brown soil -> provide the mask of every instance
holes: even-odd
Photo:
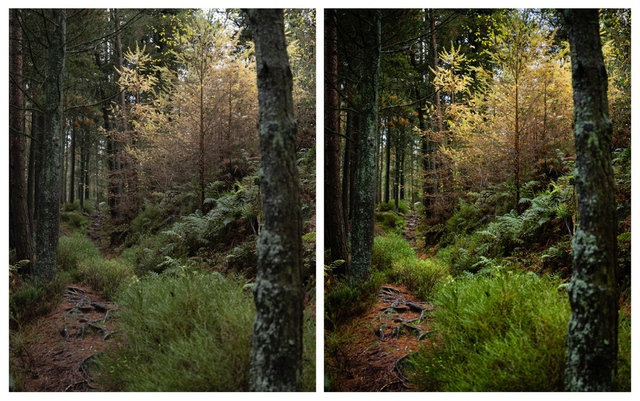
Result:
[[[23,344],[18,351],[14,341],[11,358],[19,390],[33,392],[98,391],[88,374],[88,369],[93,357],[102,352],[115,330],[114,324],[117,307],[114,303],[107,301],[87,287],[73,284],[66,287],[62,300],[49,314],[21,329]]]
[[[430,327],[430,313],[433,309],[431,305],[420,301],[402,286],[394,285],[384,285],[378,295],[376,302],[367,313],[356,319],[347,327],[340,328],[351,340],[342,347],[337,354],[330,357],[327,362],[332,372],[338,372],[339,378],[333,390],[347,392],[361,391],[366,392],[393,392],[411,390],[411,385],[402,374],[402,363],[406,357],[415,352],[422,346],[431,348],[437,341],[437,337]]]

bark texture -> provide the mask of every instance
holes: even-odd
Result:
[[[363,54],[362,71],[362,78],[360,90],[361,105],[359,109],[360,119],[360,128],[355,145],[356,149],[356,167],[354,185],[354,198],[351,241],[352,247],[352,257],[350,265],[350,278],[352,283],[360,283],[368,281],[371,275],[371,261],[374,232],[374,207],[376,163],[376,143],[378,124],[378,97],[380,62],[381,46],[381,10],[359,10],[358,14],[361,21]]]
[[[296,145],[297,126],[293,113],[292,88],[292,75],[287,53],[284,33],[283,10],[247,10],[253,31],[256,50],[257,75],[259,104],[259,129],[261,156],[259,177],[263,203],[264,224],[257,243],[258,261],[258,271],[254,291],[254,296],[257,312],[253,330],[250,387],[251,391],[301,391],[302,361],[303,291],[301,273],[301,236],[302,230],[295,145]]]
[[[569,296],[572,309],[567,338],[567,357],[565,377],[565,388],[569,391],[615,391],[617,378],[618,296],[616,280],[616,224],[613,171],[611,164],[611,146],[612,126],[608,115],[607,78],[599,34],[598,10],[565,10],[564,15],[570,29],[569,33],[571,52],[574,99],[574,131],[576,151],[575,176],[575,185],[578,196],[579,225],[573,240],[573,273],[569,289]]]
[[[27,204],[27,186],[25,158],[26,146],[24,127],[24,97],[22,91],[23,58],[22,53],[22,31],[19,19],[19,10],[13,8],[10,12],[10,78],[9,85],[10,93],[9,126],[10,149],[9,154],[9,199],[9,246],[16,250],[17,260],[33,260],[33,249]],[[31,262],[19,273],[24,274],[31,274]]]
[[[337,28],[335,18],[335,10],[327,10],[325,14],[325,82],[324,94],[325,108],[324,122],[325,128],[324,136],[325,146],[325,219],[325,247],[331,251],[331,261],[338,260],[348,261],[348,254],[342,200],[342,188],[340,180],[340,138],[338,134],[339,130],[339,100],[337,86],[338,69]],[[336,273],[341,274],[347,274],[346,262]]]
[[[37,286],[55,280],[56,270],[56,259],[59,231],[59,218],[62,172],[61,166],[62,161],[63,95],[63,83],[66,47],[66,11],[62,9],[53,9],[45,12],[50,14],[50,23],[48,40],[49,46],[45,83],[46,103],[44,113],[44,136],[41,146],[41,170],[39,175],[38,184],[40,191],[39,199],[36,199],[36,218],[37,222],[36,239],[36,256],[34,270],[34,274]]]

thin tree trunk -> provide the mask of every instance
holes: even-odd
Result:
[[[261,156],[260,167],[260,189],[263,199],[264,224],[257,243],[258,271],[254,288],[254,297],[257,310],[252,337],[252,363],[250,375],[250,390],[255,391],[301,391],[302,367],[303,286],[301,274],[302,236],[302,223],[299,199],[298,173],[296,163],[296,142],[297,128],[293,113],[292,86],[292,76],[285,43],[283,10],[247,10],[255,40],[259,104],[259,123]]]
[[[76,192],[75,183],[75,171],[76,167],[75,163],[76,155],[76,134],[77,129],[75,125],[72,125],[71,132],[71,140],[70,157],[70,167],[69,190],[69,202],[73,203],[75,200],[75,190]]]
[[[10,12],[10,28],[11,32],[10,53],[10,78],[9,135],[10,139],[9,160],[10,169],[9,180],[9,207],[9,247],[15,249],[18,261],[29,260],[29,264],[22,269],[21,274],[30,274],[33,260],[33,248],[27,199],[26,158],[26,146],[24,102],[24,97],[22,91],[23,78],[22,31],[19,20],[21,11],[13,8]]]
[[[326,226],[325,233],[325,247],[331,251],[331,261],[338,260],[344,260],[343,265],[338,269],[337,274],[347,274],[348,253],[342,204],[342,198],[340,176],[340,155],[339,116],[339,97],[337,89],[338,81],[337,28],[335,20],[335,11],[327,10],[325,17],[325,90],[324,94],[325,100],[324,132],[325,150],[325,217]]]
[[[41,145],[42,153],[42,169],[38,183],[41,191],[36,206],[36,214],[38,227],[36,231],[36,255],[34,273],[36,285],[40,285],[53,281],[56,275],[56,258],[59,230],[59,219],[60,185],[61,179],[63,111],[62,105],[63,99],[63,84],[66,48],[66,9],[51,9],[51,26],[49,34],[49,51],[46,70],[45,85],[46,100],[45,113],[44,139]]]
[[[607,86],[607,76],[600,43],[598,9],[583,10],[565,10],[564,14],[568,25],[572,66],[572,77],[574,97],[574,135],[576,150],[575,183],[578,200],[579,225],[573,239],[573,273],[569,288],[569,297],[572,310],[567,338],[567,359],[565,375],[565,388],[569,391],[615,391],[617,386],[618,324],[618,295],[616,275],[616,222],[613,173],[611,162],[611,150],[612,126],[608,111]]]

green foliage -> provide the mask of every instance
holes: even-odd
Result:
[[[90,221],[88,217],[82,213],[78,211],[70,211],[66,212],[60,212],[60,222],[63,227],[70,232],[79,232],[84,233],[89,225],[90,225]]]
[[[402,230],[406,223],[405,219],[400,215],[393,211],[383,212],[375,213],[375,221],[377,226],[382,228],[385,233],[395,233],[400,234]]]
[[[376,271],[372,272],[371,280],[360,285],[350,285],[347,280],[340,281],[332,287],[330,291],[325,291],[325,328],[331,330],[335,327],[364,312],[375,302],[376,296],[386,279],[386,275],[383,272]]]
[[[68,236],[63,236],[59,238],[57,258],[57,267],[62,271],[67,271],[72,272],[77,271],[80,263],[82,262],[101,258],[100,252],[89,238],[85,235],[81,233],[75,233]]]
[[[118,321],[127,345],[108,352],[102,359],[98,378],[108,391],[246,391],[248,387],[252,325],[255,312],[251,293],[242,289],[244,282],[224,278],[219,274],[195,272],[183,276],[165,275],[131,284],[123,290],[117,300],[122,309]]]
[[[570,309],[566,294],[558,290],[560,281],[530,273],[522,274],[507,272],[499,275],[487,276],[482,275],[459,279],[443,288],[436,296],[433,302],[437,310],[434,314],[434,327],[440,334],[444,346],[420,353],[414,358],[410,369],[413,383],[417,385],[419,391],[562,391],[565,360],[565,341]]]
[[[404,285],[422,299],[431,299],[438,287],[449,280],[449,270],[447,266],[438,262],[436,259],[424,260],[420,259],[417,257],[409,257],[394,261],[392,269],[388,274],[390,280],[397,283]]]
[[[169,213],[167,209],[155,203],[145,200],[144,206],[139,214],[131,221],[129,234],[125,243],[125,245],[131,245],[139,242],[142,236],[147,235],[153,235],[166,226]]]
[[[631,391],[631,319],[630,302],[627,308],[621,308],[619,315],[618,353],[618,391],[623,391],[627,392]]]
[[[391,200],[390,202],[382,202],[376,206],[380,212],[396,211],[395,210],[395,200]],[[405,202],[401,200],[398,203],[398,213],[403,214],[403,215],[408,213],[409,212],[409,208]]]
[[[372,267],[381,271],[384,271],[390,269],[395,261],[412,258],[416,258],[416,253],[405,239],[399,235],[395,234],[391,234],[387,236],[375,236],[374,241],[372,255]]]
[[[44,285],[36,286],[31,279],[22,281],[17,288],[13,288],[9,296],[9,320],[12,327],[19,327],[39,317],[47,314],[56,306],[60,299],[60,295],[69,281],[69,275],[58,273],[55,280]]]
[[[118,290],[123,285],[135,279],[134,267],[130,264],[118,259],[110,259],[95,258],[87,260],[80,261],[79,267],[82,277],[82,282],[88,284],[99,292],[100,294],[108,299],[113,299]]]

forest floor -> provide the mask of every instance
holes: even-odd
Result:
[[[88,374],[88,369],[94,356],[102,352],[115,330],[114,320],[117,306],[94,292],[89,287],[71,284],[66,287],[61,301],[52,311],[23,328],[23,335],[26,340],[20,351],[12,355],[14,366],[20,373],[21,391],[40,392],[91,391],[98,390]]]
[[[384,284],[378,294],[374,305],[366,312],[352,321],[347,329],[351,340],[340,349],[340,354],[328,362],[340,376],[335,391],[346,392],[391,392],[410,391],[412,387],[403,374],[402,364],[408,356],[418,351],[420,347],[430,347],[441,346],[439,336],[432,329],[430,312],[434,310],[433,305],[422,301],[403,286],[395,284]],[[418,225],[416,214],[407,216],[407,222],[403,235],[415,248],[415,231]]]
[[[15,368],[19,372],[20,390],[30,392],[60,392],[99,391],[88,372],[93,357],[102,352],[115,330],[115,323],[118,306],[98,294],[87,285],[69,284],[65,289],[60,301],[49,313],[22,327],[21,331],[22,345],[10,355]],[[89,229],[89,237],[100,247],[101,238],[100,233],[104,218],[98,213],[92,217],[92,223]]]

